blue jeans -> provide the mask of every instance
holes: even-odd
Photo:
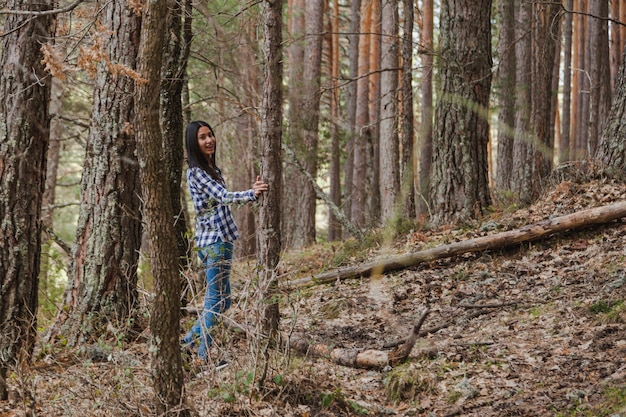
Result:
[[[208,355],[208,349],[211,345],[212,341],[210,334],[210,328],[216,324],[221,314],[231,307],[231,300],[230,275],[233,253],[233,243],[221,241],[200,249],[198,253],[200,259],[205,269],[207,286],[204,301],[203,311],[197,321],[183,339],[183,343],[192,343],[197,338],[201,339],[198,354],[200,359],[207,359]]]

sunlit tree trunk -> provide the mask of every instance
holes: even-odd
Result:
[[[381,218],[383,223],[394,217],[398,202],[400,190],[400,182],[398,118],[398,70],[399,66],[398,25],[399,21],[398,12],[398,0],[382,0],[382,9],[381,86],[381,120],[380,124],[381,148]]]
[[[441,21],[441,98],[436,108],[433,151],[432,197],[434,208],[434,224],[441,223],[463,218],[473,218],[481,215],[483,211],[491,202],[489,191],[487,148],[489,129],[487,113],[491,83],[491,34],[490,30],[491,0],[444,0],[442,4]]]
[[[430,180],[432,160],[433,92],[433,58],[434,54],[433,45],[434,17],[433,0],[423,0],[423,17],[421,33],[422,44],[424,49],[421,52],[422,69],[421,108],[421,121],[419,133],[419,195],[417,199],[417,214],[422,215],[427,215],[430,211]]]
[[[141,19],[125,3],[108,2],[104,10],[102,24],[109,30],[105,44],[108,61],[99,62],[95,82],[90,131],[88,136],[81,183],[81,202],[72,261],[69,269],[64,304],[52,335],[62,334],[68,345],[73,346],[92,336],[97,338],[104,325],[111,322],[121,326],[137,303],[137,267],[141,238],[140,194],[139,189],[139,165],[137,161],[134,120],[134,82],[132,73],[135,69]],[[126,70],[113,72],[112,63],[121,66]]]
[[[34,347],[37,325],[37,313],[38,277],[40,270],[41,238],[41,209],[45,180],[50,120],[48,110],[51,86],[50,77],[44,70],[43,56],[41,49],[54,35],[54,15],[46,14],[37,16],[10,14],[3,17],[3,33],[0,60],[0,162],[0,279],[0,401],[8,398],[7,372],[10,367],[23,360],[29,360]],[[28,10],[36,12],[50,9],[49,3],[30,0],[9,0],[4,6],[11,10]]]
[[[170,187],[163,187],[168,181],[168,169],[164,165],[164,139],[162,134],[160,118],[161,113],[160,106],[161,67],[164,57],[164,38],[168,9],[173,6],[174,0],[152,0],[147,3],[144,11],[137,60],[137,70],[145,81],[137,84],[136,90],[137,96],[135,125],[137,129],[137,158],[141,167],[140,178],[142,193],[144,221],[148,243],[148,259],[154,281],[154,299],[152,305],[150,320],[151,341],[150,345],[152,376],[156,414],[170,416],[185,416],[190,414],[184,407],[182,362],[179,342],[180,300],[180,284],[177,245]]]

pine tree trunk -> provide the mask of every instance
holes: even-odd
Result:
[[[473,218],[480,215],[491,202],[489,191],[487,149],[489,126],[487,115],[491,82],[491,37],[490,32],[491,0],[450,0],[442,3],[440,52],[442,96],[436,109],[433,148],[432,200],[434,207],[434,224],[441,223],[461,218]]]
[[[434,19],[433,0],[424,0],[423,5],[423,26],[421,32],[421,38],[424,49],[421,53],[421,59],[423,68],[422,83],[422,96],[421,103],[422,117],[420,129],[419,146],[420,157],[419,164],[419,196],[417,199],[417,214],[422,215],[429,214],[431,205],[430,194],[430,180],[432,161],[432,150],[433,102],[433,58],[434,54],[433,45]]]
[[[590,157],[595,155],[600,137],[604,129],[611,104],[609,46],[608,26],[609,6],[607,1],[589,1],[589,12],[593,17],[589,17],[589,44],[593,46],[588,49],[590,56],[590,66],[589,70],[590,88],[589,129],[588,133],[589,143],[588,148]]]
[[[370,89],[368,73],[369,72],[370,38],[367,34],[362,34],[359,43],[359,57],[356,106],[356,120],[353,153],[353,166],[352,185],[350,198],[351,202],[351,217],[353,224],[357,227],[365,227],[369,220],[367,214],[367,190],[371,184],[367,176],[367,144],[369,140],[369,115]],[[363,33],[371,27],[371,2],[361,2],[361,19],[360,28]]]
[[[381,79],[381,120],[380,124],[381,184],[381,218],[383,223],[392,219],[395,214],[400,192],[399,140],[398,129],[398,70],[399,65],[398,34],[398,0],[382,0],[382,29],[381,68],[382,72]]]
[[[92,109],[90,132],[88,137],[81,184],[81,201],[73,257],[69,270],[64,302],[65,306],[58,318],[52,336],[62,333],[69,346],[73,346],[92,336],[97,339],[101,326],[109,322],[123,324],[137,303],[137,271],[138,255],[141,243],[141,223],[139,189],[139,168],[136,155],[136,130],[133,126],[134,112],[134,80],[125,74],[114,75],[107,64],[103,62],[98,65]],[[109,2],[106,7],[102,24],[110,30],[110,38],[106,45],[109,56],[119,64],[134,71],[139,38],[140,18],[123,3]]]
[[[173,0],[152,0],[144,11],[137,60],[138,71],[147,82],[137,84],[136,124],[137,130],[137,153],[140,169],[140,176],[146,233],[148,241],[148,257],[154,281],[154,297],[150,320],[153,386],[154,386],[156,415],[189,415],[188,410],[182,409],[184,380],[182,370],[182,361],[179,344],[180,298],[180,285],[177,243],[175,232],[170,187],[164,187],[168,180],[167,168],[163,166],[164,154],[164,140],[161,130],[159,103],[160,103],[161,65],[164,58],[164,33],[169,8],[173,6]]]
[[[185,75],[191,44],[191,0],[173,2],[168,14],[163,67],[163,80],[161,86],[161,101],[165,164],[167,168],[176,237],[179,263],[179,267],[182,271],[187,268],[191,253],[189,239],[187,238],[188,220],[185,216],[186,212],[182,206],[181,184],[184,155],[183,147],[184,127],[182,100],[182,92],[185,81]],[[181,285],[186,288],[187,282],[183,281]]]
[[[381,209],[380,192],[381,188],[380,177],[380,157],[381,81],[380,69],[381,65],[381,46],[382,42],[381,31],[382,19],[381,0],[372,0],[371,3],[372,10],[371,14],[369,35],[370,41],[370,57],[369,61],[370,81],[370,91],[369,116],[370,121],[368,151],[368,176],[371,182],[371,191],[369,194],[369,210],[371,221],[375,224],[379,223],[381,216]]]
[[[563,66],[564,68],[563,91],[562,120],[561,140],[559,146],[559,163],[564,163],[570,159],[570,141],[572,105],[572,45],[572,35],[573,13],[566,13],[563,30],[564,40]],[[566,0],[565,4],[565,8],[571,11],[573,7],[573,0]]]
[[[626,120],[626,47],[622,56],[622,63],[617,78],[617,84],[615,90],[611,109],[607,121],[606,127],[601,138],[596,157],[611,170],[623,178],[626,176],[626,125],[623,120]]]
[[[416,214],[415,193],[415,179],[414,148],[414,110],[413,106],[412,69],[414,13],[414,4],[413,0],[403,0],[404,18],[404,24],[402,42],[401,109],[400,119],[402,152],[400,168],[400,178],[402,205],[402,216],[406,218],[415,218]]]
[[[50,121],[48,111],[51,87],[50,76],[44,70],[41,48],[53,35],[54,16],[49,14],[37,16],[9,14],[3,18],[4,23],[0,61],[0,163],[0,277],[0,401],[6,400],[8,395],[7,374],[10,367],[23,360],[28,360],[33,350],[36,336],[37,320],[38,277],[40,270],[41,236],[41,208],[44,189]],[[30,0],[6,1],[5,6],[11,10],[29,10],[37,12],[48,9],[47,3]]]
[[[339,118],[340,98],[339,91],[339,5],[336,1],[333,4],[333,11],[331,21],[331,78],[332,82],[330,111],[332,120],[331,125],[331,151],[330,174],[330,196],[331,200],[337,207],[341,207],[342,200],[341,195],[341,161],[339,136],[341,131],[340,127]],[[329,212],[329,218],[328,241],[342,240],[342,231],[341,226],[337,218]]]
[[[497,190],[503,191],[511,189],[513,172],[513,147],[515,119],[516,58],[515,53],[515,6],[513,1],[498,1],[498,9],[500,18],[498,50],[500,60],[497,73],[498,80],[497,89],[497,94],[499,105],[497,143],[497,166],[495,184]]]
[[[279,261],[282,248],[281,241],[281,195],[283,191],[282,182],[282,103],[283,99],[282,84],[283,80],[282,49],[282,0],[265,0],[264,21],[264,40],[263,44],[264,62],[263,107],[261,134],[261,178],[269,184],[269,190],[261,196],[258,220],[257,261],[259,265],[260,281],[268,284],[269,292],[261,295],[267,303],[263,319],[264,333],[273,338],[278,336],[280,314],[277,300],[275,296],[277,291],[277,279],[275,271]]]

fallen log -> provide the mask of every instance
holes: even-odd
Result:
[[[421,263],[428,262],[467,253],[496,249],[500,249],[525,242],[536,240],[558,233],[570,230],[574,230],[594,225],[603,224],[626,216],[626,201],[585,210],[527,225],[521,228],[453,243],[404,255],[392,256],[385,256],[381,259],[360,265],[339,268],[311,277],[288,281],[282,284],[288,288],[295,288],[353,278],[374,276],[415,266]]]

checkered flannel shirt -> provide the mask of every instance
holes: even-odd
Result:
[[[188,185],[196,213],[196,247],[202,248],[221,240],[225,242],[232,242],[239,237],[238,230],[230,209],[229,204],[250,202],[255,201],[256,197],[252,189],[239,192],[229,192],[224,185],[214,180],[209,174],[199,167],[188,168],[186,173]]]

